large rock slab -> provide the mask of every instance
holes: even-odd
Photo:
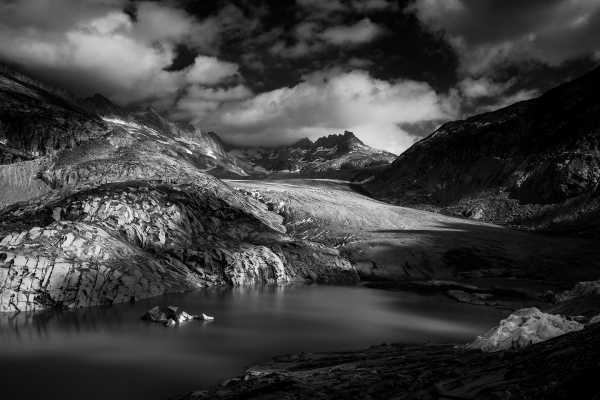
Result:
[[[575,331],[583,329],[583,325],[579,322],[568,319],[559,315],[547,314],[534,307],[517,310],[505,319],[500,322],[499,326],[493,328],[485,334],[479,337],[466,347],[473,349],[479,349],[486,352],[491,352],[514,349],[518,349]]]

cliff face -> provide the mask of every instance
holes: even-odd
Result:
[[[515,104],[500,110],[445,124],[429,136],[412,146],[365,187],[376,196],[397,203],[438,209],[450,213],[491,221],[538,228],[575,229],[582,216],[598,219],[598,185],[600,180],[600,104],[595,89],[600,83],[600,68],[573,81],[562,85],[535,99]]]
[[[90,110],[62,108],[49,101],[60,102],[49,93],[42,96],[34,84],[26,94],[1,92],[2,96],[28,104],[22,111],[21,120],[44,121],[34,133],[26,121],[21,129],[5,131],[6,145],[27,154],[29,161],[15,161],[2,167],[0,177],[10,184],[12,198],[6,197],[0,212],[0,311],[22,311],[53,307],[80,307],[121,302],[211,285],[248,285],[268,283],[280,284],[294,281],[353,282],[358,278],[354,267],[334,249],[287,236],[280,217],[255,200],[235,191],[223,182],[206,173],[217,166],[234,168],[214,153],[219,145],[211,135],[200,136],[188,127],[172,123],[151,110],[133,113],[105,104],[105,110],[112,108],[112,115],[97,117]],[[79,128],[94,127],[88,131],[62,131],[84,120]],[[44,185],[38,190],[23,177]],[[6,114],[0,114],[0,121],[5,121]]]
[[[322,137],[313,142],[306,138],[291,145],[272,148],[232,148],[229,153],[248,163],[255,174],[270,174],[285,173],[303,176],[334,175],[340,171],[347,171],[349,176],[363,169],[378,167],[391,163],[396,156],[391,153],[379,150],[366,145],[351,132],[346,131],[344,134]]]

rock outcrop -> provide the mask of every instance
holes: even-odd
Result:
[[[583,325],[576,321],[568,319],[559,315],[547,314],[534,307],[521,309],[516,311],[500,322],[499,326],[493,328],[485,334],[479,337],[466,347],[470,349],[479,349],[485,352],[491,352],[514,349],[518,349],[575,331],[583,329]]]
[[[277,217],[257,206],[253,214],[250,207],[244,208],[245,199],[238,195],[239,204],[222,197],[207,185],[179,184],[144,181],[105,184],[27,209],[13,207],[1,215],[5,222],[0,247],[0,311],[20,311],[44,308],[50,306],[80,307],[121,302],[212,285],[250,285],[267,283],[280,284],[295,281],[316,280],[324,282],[352,282],[356,280],[355,269],[334,250],[315,244],[290,241],[283,233],[284,228],[276,223]],[[226,186],[211,177],[206,177],[208,181],[228,192]]]
[[[400,155],[391,166],[366,185],[366,189],[379,198],[394,202],[487,221],[565,233],[593,236],[600,232],[600,198],[598,189],[600,182],[600,120],[599,116],[600,104],[595,89],[600,83],[600,69],[596,69],[583,76],[549,91],[540,97],[460,121],[447,123]]]
[[[215,318],[202,313],[198,315],[192,315],[176,306],[162,307],[156,306],[147,311],[142,317],[143,320],[151,322],[160,323],[168,327],[174,327],[185,323],[194,320],[211,321]]]

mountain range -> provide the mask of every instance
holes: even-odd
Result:
[[[230,154],[247,163],[250,171],[255,175],[266,175],[316,177],[334,177],[354,178],[363,174],[367,171],[375,171],[380,167],[391,163],[396,157],[393,153],[375,149],[365,144],[355,136],[353,132],[346,131],[342,134],[322,137],[313,142],[307,138],[302,139],[290,145],[269,148],[261,147],[245,147],[227,146]]]

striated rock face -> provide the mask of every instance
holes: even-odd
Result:
[[[283,233],[283,227],[275,222],[279,219],[265,210],[244,209],[244,198],[238,204],[206,186],[142,181],[109,184],[75,193],[66,197],[26,208],[12,207],[1,215],[4,221],[0,255],[0,311],[24,311],[54,306],[79,307],[121,302],[211,285],[228,284],[236,285],[273,284],[310,280],[341,282],[353,282],[357,279],[355,269],[335,251],[315,244],[290,242]]]
[[[573,331],[577,331],[583,329],[583,325],[576,321],[570,320],[558,315],[554,315],[541,312],[538,308],[533,307],[521,309],[516,311],[500,322],[499,326],[492,329],[482,336],[480,336],[473,342],[466,347],[472,349],[479,349],[486,352],[491,352],[521,348],[553,338]]]
[[[600,83],[600,69],[596,69],[578,79],[560,86],[535,99],[518,103],[496,111],[475,116],[462,121],[449,122],[399,156],[390,167],[380,173],[366,188],[378,197],[402,204],[417,206],[482,220],[578,234],[595,235],[600,227],[598,186],[600,182],[600,104],[595,89]]]
[[[396,158],[394,154],[372,148],[361,141],[351,132],[347,131],[342,134],[322,137],[313,142],[306,138],[291,145],[272,148],[240,148],[231,146],[229,153],[248,164],[247,170],[259,175],[292,175],[308,177],[326,177],[349,178],[357,176],[361,178],[371,170],[391,163]]]
[[[200,282],[192,276],[181,265],[160,263],[150,254],[146,253],[124,241],[119,240],[100,228],[83,223],[57,222],[44,227],[34,227],[27,231],[13,233],[5,236],[0,245],[0,311],[26,311],[52,307],[83,307],[124,302],[134,299],[154,296],[167,292],[187,290],[197,286]]]
[[[43,167],[45,161],[44,157],[39,159],[16,162],[8,164],[0,165],[0,186],[3,190],[0,190],[0,209],[6,206],[20,201],[24,201],[50,192],[51,188],[38,176]]]

